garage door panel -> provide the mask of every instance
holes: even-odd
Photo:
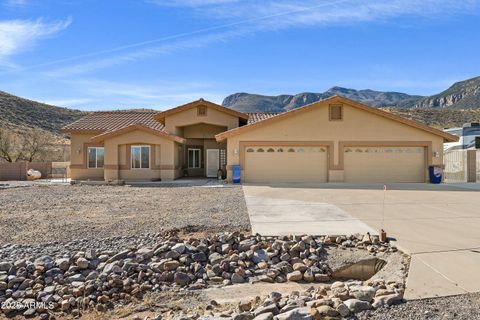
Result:
[[[313,182],[326,182],[327,178],[327,151],[325,147],[300,147],[280,146],[247,147],[245,159],[245,182],[302,182],[306,181]]]
[[[348,147],[344,151],[344,169],[346,182],[377,182],[381,183],[392,182],[425,182],[425,152],[424,147]]]

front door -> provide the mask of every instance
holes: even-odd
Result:
[[[206,152],[206,176],[209,177],[217,177],[217,173],[219,169],[219,149],[207,149]]]

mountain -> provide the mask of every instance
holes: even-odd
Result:
[[[480,76],[466,80],[455,83],[446,90],[438,94],[423,98],[415,103],[415,108],[447,108],[470,109],[476,109],[480,108]]]
[[[60,128],[78,119],[87,113],[77,110],[54,106],[26,99],[18,97],[2,91],[0,91],[0,127],[9,129],[18,132],[30,128],[36,128],[51,133],[58,138],[62,137],[59,131]]]
[[[426,97],[396,92],[385,92],[370,90],[358,90],[339,87],[334,87],[322,93],[312,93],[308,92],[291,95],[267,96],[263,95],[243,93],[235,93],[225,98],[222,104],[239,111],[248,112],[282,112],[324,99],[332,96],[336,94],[361,102],[374,107],[417,108],[445,108],[468,109],[480,109],[480,76],[467,80],[455,83],[446,90],[438,94]]]
[[[391,107],[406,108],[411,106],[425,97],[414,95],[409,95],[404,93],[394,92],[386,92],[376,91],[368,89],[364,90],[358,90],[339,87],[333,87],[322,93],[313,93],[307,92],[294,95],[287,95],[271,96],[243,93],[236,93],[226,97],[222,103],[224,106],[232,108],[238,111],[247,112],[281,112],[286,111],[308,104],[333,96],[338,94],[351,99],[362,102],[374,107]]]

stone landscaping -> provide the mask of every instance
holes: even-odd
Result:
[[[17,314],[27,316],[36,314],[42,319],[50,319],[64,315],[77,316],[91,312],[103,313],[114,308],[140,302],[146,294],[158,292],[190,292],[245,283],[275,283],[298,282],[313,284],[311,289],[286,295],[272,292],[267,299],[253,298],[231,308],[217,308],[214,302],[192,312],[180,315],[185,319],[224,317],[236,319],[306,319],[341,318],[370,309],[392,304],[402,300],[404,289],[404,278],[393,277],[393,273],[381,271],[389,255],[398,254],[396,248],[387,242],[380,242],[378,236],[364,235],[314,237],[310,236],[270,237],[253,236],[232,232],[197,238],[181,239],[173,233],[157,239],[155,245],[131,248],[119,251],[110,250],[98,251],[91,249],[71,253],[33,258],[0,260],[0,303],[3,307],[1,312],[10,316]],[[365,257],[385,262],[373,265],[374,271],[366,280],[348,279],[348,265],[335,265],[329,262],[328,253],[329,248],[348,251],[361,251]],[[173,318],[179,315],[168,313]]]

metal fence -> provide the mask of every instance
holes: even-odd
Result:
[[[444,155],[444,166],[445,164],[444,173],[444,182],[456,182],[458,183],[467,182],[467,150],[454,150],[452,151],[446,151]],[[478,162],[478,156],[477,159]]]
[[[476,150],[476,181],[479,182],[480,182],[480,149],[478,150]]]

